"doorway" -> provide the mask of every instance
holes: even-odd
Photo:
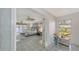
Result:
[[[28,10],[30,9],[16,9],[16,50],[19,51],[38,51],[43,50],[42,42],[42,38],[43,24],[43,19],[35,18],[38,16],[35,17],[30,14],[35,14],[31,11]],[[25,12],[24,13],[24,11],[25,11]],[[25,14],[26,14],[26,15],[25,16]],[[29,15],[28,16],[28,14],[29,14]]]

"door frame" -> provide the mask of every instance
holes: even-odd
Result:
[[[16,8],[11,8],[11,49],[12,51],[16,51]]]

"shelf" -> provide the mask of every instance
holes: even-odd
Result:
[[[18,23],[18,22],[15,24],[20,25],[28,25],[25,23]]]
[[[68,21],[64,20],[60,21],[62,20],[60,20],[58,24],[58,29],[59,27],[58,31],[59,37],[62,39],[66,40],[70,40],[71,38],[71,20],[66,20]],[[65,33],[68,33],[70,35],[65,35]],[[64,38],[61,38],[62,35]],[[60,34],[61,33],[63,34]]]
[[[69,27],[70,29],[71,25],[59,25],[59,27],[64,27],[68,28]]]

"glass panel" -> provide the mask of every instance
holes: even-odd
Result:
[[[71,20],[59,20],[58,25],[59,23],[59,27],[58,34],[60,38],[69,38],[71,35],[71,24],[70,26]]]

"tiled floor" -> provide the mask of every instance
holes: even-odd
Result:
[[[71,51],[79,51],[79,46],[74,44],[71,44]]]
[[[17,46],[16,50],[19,51],[68,51],[69,49],[69,48],[61,45],[57,46],[57,47],[52,44],[52,45],[46,48],[43,47],[40,42],[41,42],[42,38],[42,36],[38,36],[36,35],[34,36],[27,37],[19,36],[19,38],[17,40]]]

